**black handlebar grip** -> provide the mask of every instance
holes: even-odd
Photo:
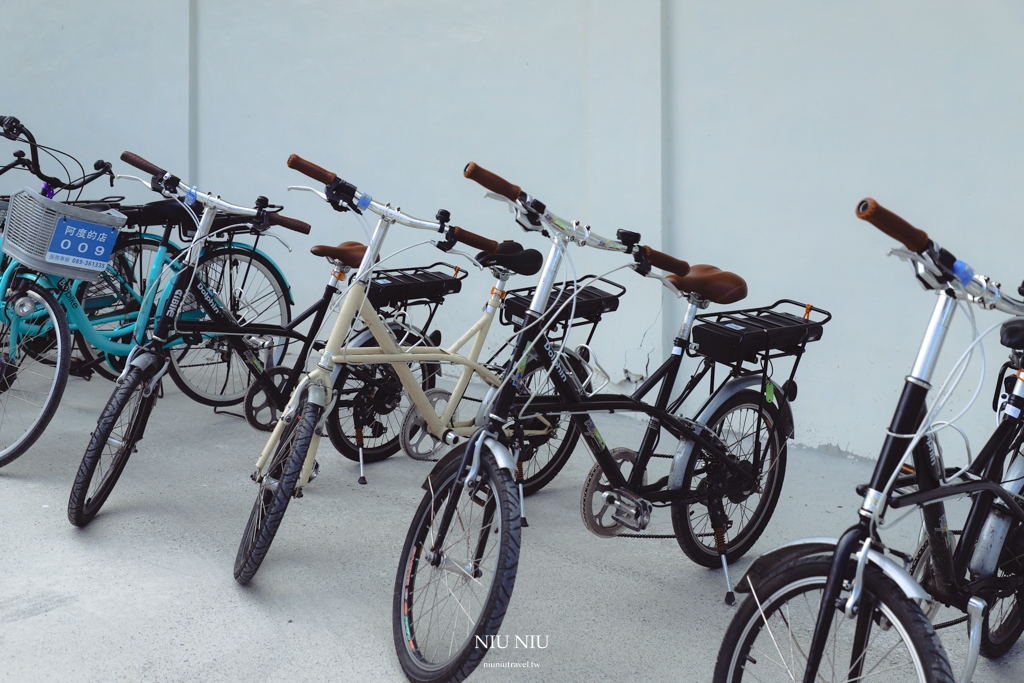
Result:
[[[499,246],[497,242],[484,237],[456,226],[451,226],[451,235],[457,241],[490,254],[495,254]]]
[[[313,179],[323,183],[325,185],[329,185],[337,179],[337,174],[329,171],[302,158],[293,153],[288,159],[287,166]]]
[[[122,161],[132,166],[152,175],[164,175],[166,171],[137,155],[128,151],[124,151],[120,157]]]
[[[920,253],[927,247],[929,240],[927,233],[914,227],[900,217],[881,206],[874,199],[866,198],[858,204],[856,212],[857,217],[870,223],[884,233],[902,243],[913,252]]]
[[[679,260],[663,252],[655,250],[648,246],[642,246],[639,248],[645,252],[652,265],[658,268],[682,277],[687,275],[690,269],[689,263]]]
[[[516,201],[522,192],[520,187],[512,184],[495,174],[479,166],[474,162],[470,162],[464,169],[464,177],[473,180],[487,189],[512,201]]]
[[[276,225],[304,234],[309,234],[311,230],[311,226],[305,222],[275,213],[267,213],[269,223]]]

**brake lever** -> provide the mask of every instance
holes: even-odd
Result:
[[[321,191],[311,187],[307,186],[296,186],[292,185],[287,187],[287,190],[292,191],[292,190],[299,191],[306,191],[311,192],[317,195],[324,201],[328,201],[325,193]]]

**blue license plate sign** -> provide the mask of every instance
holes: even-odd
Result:
[[[52,238],[45,256],[47,262],[67,265],[96,271],[103,270],[110,259],[117,233],[117,229],[62,216],[58,221]]]

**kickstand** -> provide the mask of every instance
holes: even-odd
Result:
[[[244,415],[226,410],[224,410],[214,405],[213,410],[214,414],[218,415],[222,415],[229,416],[237,418],[244,420],[246,419]]]
[[[727,591],[724,601],[726,605],[733,606],[736,601],[729,576],[727,558],[726,560],[727,546],[725,539],[725,531],[728,525],[728,519],[724,509],[723,501],[719,498],[715,498],[708,501],[708,506],[712,524],[716,546],[725,576]]]
[[[521,527],[529,527],[529,525],[525,513],[523,486],[521,480],[518,485],[519,490],[519,494],[521,515]]]
[[[357,424],[356,431],[356,437],[359,454],[359,461],[360,475],[357,481],[358,484],[365,485],[368,483],[364,475],[363,435],[362,427]]]

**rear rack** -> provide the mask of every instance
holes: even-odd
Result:
[[[691,334],[693,354],[703,356],[722,364],[737,366],[745,362],[754,363],[769,359],[802,354],[807,343],[819,340],[822,335],[823,327],[832,317],[828,311],[789,299],[783,299],[765,307],[710,313],[697,316]],[[812,313],[818,314],[816,319],[811,318]],[[782,308],[792,308],[792,312],[787,311]]]
[[[576,282],[583,281],[594,282],[599,281],[614,289],[615,293],[611,293],[590,284],[580,288],[573,312],[571,303],[561,309],[554,321],[554,326],[561,328],[562,338],[570,328],[585,325],[593,325],[590,336],[605,313],[617,310],[620,299],[626,291],[626,287],[607,279],[586,275],[578,278]],[[536,287],[530,287],[508,291],[504,301],[500,319],[501,325],[512,326],[517,330],[523,325],[526,313],[532,300]],[[554,287],[546,310],[545,319],[555,311],[559,309],[577,289],[574,283],[568,282]]]
[[[457,293],[461,290],[461,283],[469,274],[467,270],[442,262],[437,262],[428,266],[391,269],[375,271],[367,291],[367,298],[375,308],[402,308],[413,305],[441,304],[447,295]],[[450,273],[432,270],[439,267],[446,267]]]

